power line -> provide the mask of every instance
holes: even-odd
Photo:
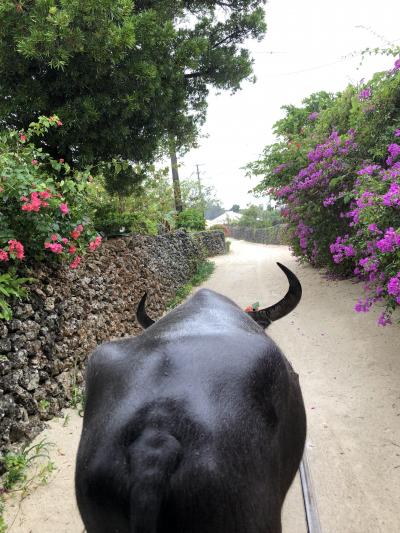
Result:
[[[336,64],[341,63],[347,60],[363,56],[363,52],[358,51],[356,52],[351,52],[331,62],[326,63],[306,68],[301,70],[282,73],[269,74],[269,76],[276,77],[286,76],[299,74],[316,70],[327,67],[332,66]],[[400,38],[394,40],[389,44],[393,44],[400,41]]]

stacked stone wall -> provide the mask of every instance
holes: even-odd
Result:
[[[135,318],[136,306],[144,292],[148,293],[148,313],[154,318],[160,317],[180,286],[186,283],[195,273],[197,264],[206,255],[221,253],[223,248],[220,231],[194,237],[182,230],[157,237],[139,235],[108,240],[95,253],[87,255],[78,270],[40,268],[31,273],[37,282],[31,284],[29,299],[13,304],[13,320],[0,323],[0,454],[14,445],[33,438],[42,427],[44,421],[60,413],[61,409],[71,400],[83,381],[86,361],[92,350],[103,341],[137,334],[142,331]]]

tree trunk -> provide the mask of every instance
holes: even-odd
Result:
[[[171,167],[173,184],[175,204],[175,208],[178,214],[183,211],[183,207],[181,193],[179,177],[178,170],[178,164],[175,144],[172,138],[170,138],[170,151]]]

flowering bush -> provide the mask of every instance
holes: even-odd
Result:
[[[355,307],[356,312],[367,312],[375,302],[386,302],[386,308],[379,318],[379,325],[385,325],[390,322],[390,314],[400,303],[400,145],[392,142],[388,147],[388,156],[385,167],[375,164],[364,165],[357,173],[358,177],[355,182],[354,195],[354,200],[345,216],[349,221],[349,227],[353,231],[343,237],[338,237],[330,247],[335,263],[341,263],[345,257],[347,250],[351,250],[354,266],[354,273],[364,284],[366,294],[364,298],[359,300]]]
[[[61,158],[57,161],[33,144],[32,139],[37,139],[52,127],[61,127],[62,123],[57,116],[49,117],[40,117],[36,123],[32,123],[27,131],[4,131],[0,133],[0,273],[23,264],[31,265],[38,261],[65,261],[73,268],[77,268],[83,254],[96,249],[101,244],[101,238],[93,230],[87,211],[87,193],[91,179],[88,172],[74,172]]]
[[[29,141],[34,136],[39,136],[52,127],[62,127],[62,122],[54,116],[49,118],[41,117],[37,123],[32,123],[27,132],[4,132],[0,137],[0,194],[1,210],[0,261],[4,262],[24,260],[29,263],[39,260],[54,259],[59,257],[70,262],[71,266],[76,264],[76,259],[88,250],[94,250],[101,243],[92,228],[87,212],[87,190],[90,185],[90,176],[88,172],[72,172],[68,164],[61,159],[57,162]]]
[[[298,256],[307,260],[316,266],[321,266],[330,262],[329,237],[332,233],[341,233],[347,226],[346,221],[339,216],[351,196],[352,180],[355,164],[354,160],[357,153],[357,145],[354,138],[354,131],[350,130],[347,135],[340,136],[336,130],[325,140],[308,153],[308,164],[299,171],[288,185],[270,190],[276,197],[284,202],[285,206],[281,214],[286,217],[292,229],[291,241],[294,251]],[[347,272],[345,267],[342,272]]]
[[[377,302],[384,304],[385,308],[378,321],[381,326],[390,323],[390,315],[400,304],[400,59],[396,59],[394,69],[375,75],[369,82],[357,87],[350,87],[330,100],[321,92],[305,100],[303,108],[285,107],[288,116],[276,123],[275,130],[280,136],[279,142],[266,148],[262,159],[249,165],[249,173],[263,176],[263,182],[255,189],[275,198],[281,205],[281,213],[288,221],[293,252],[301,259],[319,267],[325,267],[333,274],[354,275],[364,282],[365,294],[355,305],[356,312],[366,312]],[[322,94],[324,107],[311,111],[308,102],[318,107]]]

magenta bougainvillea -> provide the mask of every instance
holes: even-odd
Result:
[[[250,173],[263,176],[263,182],[256,188],[276,200],[287,223],[292,250],[299,259],[327,269],[333,275],[354,276],[363,282],[364,293],[355,304],[355,312],[368,312],[376,303],[383,308],[378,320],[379,325],[384,326],[391,323],[393,311],[400,307],[400,107],[400,57],[388,72],[376,75],[367,83],[348,88],[342,95],[328,97],[326,93],[318,93],[303,101],[304,106],[299,108],[291,106],[286,107],[287,116],[276,124],[276,131],[280,136],[278,141],[264,150],[263,159],[249,165]]]

